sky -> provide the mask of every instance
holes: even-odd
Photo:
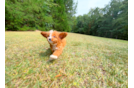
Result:
[[[105,6],[105,5],[109,4],[111,0],[78,0],[74,0],[75,3],[78,1],[78,3],[75,16],[86,14],[88,13],[91,8],[99,7],[100,8],[104,8]]]

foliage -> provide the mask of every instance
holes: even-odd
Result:
[[[60,31],[64,31],[80,33],[89,35],[93,35],[98,36],[112,38],[128,40],[128,0],[111,0],[111,2],[103,8],[97,8],[99,7],[93,8],[91,8],[88,13],[83,15],[84,16],[79,16],[77,17],[73,15],[76,13],[77,2],[75,4],[73,0],[26,0],[6,0],[5,3],[5,30],[20,31],[35,30],[37,29],[43,31],[47,31],[51,29],[57,30]]]
[[[40,0],[6,0],[5,3],[5,18],[6,30],[10,30],[14,31],[21,30],[29,30],[30,27],[30,30],[34,30],[36,29],[35,28],[39,30],[46,31],[52,29],[50,28],[55,28],[55,30],[67,31],[71,31],[69,21],[70,23],[70,21],[67,16],[68,16],[69,12],[68,14],[69,10],[71,13],[72,11],[71,15],[75,14],[73,12],[75,12],[73,8],[75,8],[72,6],[74,6],[73,0]],[[68,7],[72,9],[66,9],[65,7],[67,3],[68,5]],[[69,4],[66,2],[70,2],[73,3],[73,4]],[[32,29],[33,27],[34,29]]]
[[[128,40],[128,0],[111,0],[111,2],[103,8],[97,8],[99,7],[92,9],[90,9],[89,13],[82,16],[78,16],[76,19],[76,22],[77,23],[73,24],[77,26],[74,26],[72,32],[76,32],[79,33],[92,35],[105,37],[114,38],[123,39]]]

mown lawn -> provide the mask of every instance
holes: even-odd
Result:
[[[40,32],[5,32],[5,87],[8,88],[19,88],[23,87],[30,88],[127,88],[128,86],[128,41],[113,39],[97,37],[86,35],[72,33],[68,33],[67,40],[67,44],[61,56],[56,60],[52,62],[48,61],[51,54],[51,52],[49,48],[49,45],[46,39],[40,35]]]

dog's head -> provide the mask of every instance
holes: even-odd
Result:
[[[67,33],[65,32],[60,32],[60,33],[56,31],[51,30],[48,32],[41,32],[42,35],[47,38],[48,42],[53,45],[53,44],[57,44],[57,43],[61,42],[61,40],[65,38],[67,35]]]

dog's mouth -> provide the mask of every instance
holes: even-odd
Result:
[[[54,43],[50,40],[48,40],[49,43]]]
[[[48,40],[48,42],[52,45],[57,45],[57,42],[56,41],[52,41]]]

